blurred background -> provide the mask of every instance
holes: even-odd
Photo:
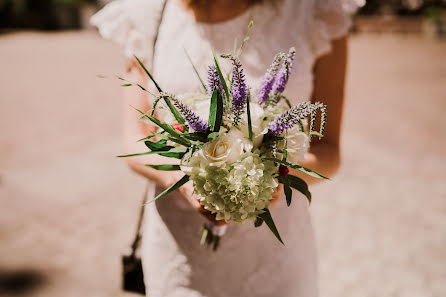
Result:
[[[126,250],[132,238],[145,181],[130,172],[122,161],[113,157],[120,152],[120,89],[118,81],[95,78],[97,74],[123,74],[124,59],[118,46],[102,39],[88,24],[88,18],[108,1],[87,0],[0,0],[0,296],[132,296],[120,290],[120,254]],[[370,0],[352,17],[354,22],[350,41],[343,142],[343,163],[339,173],[333,180],[314,187],[314,201],[311,206],[319,249],[321,297],[359,296],[364,297],[446,297],[446,116],[446,2],[439,0]]]

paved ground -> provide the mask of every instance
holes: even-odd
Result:
[[[119,151],[119,89],[117,81],[95,79],[97,73],[117,73],[123,62],[116,47],[100,39],[92,32],[54,34],[24,33],[0,36],[0,198],[0,295],[45,297],[124,296],[119,287],[119,254],[126,247],[134,227],[143,181],[129,172],[122,162],[112,157]],[[444,182],[446,166],[444,129],[446,125],[446,43],[415,36],[361,35],[352,38],[344,128],[342,169],[334,180],[314,188],[314,202],[312,207],[319,245],[322,297],[368,296],[393,297],[446,297],[446,186]],[[27,286],[15,286],[13,280],[26,280]]]

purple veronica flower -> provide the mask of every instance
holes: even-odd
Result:
[[[234,123],[236,126],[243,112],[246,105],[247,97],[247,87],[245,79],[245,75],[243,73],[243,69],[241,69],[241,64],[239,59],[233,58],[233,71],[232,75],[233,79],[232,90],[232,96],[233,98],[232,103],[231,110],[234,115]]]
[[[296,52],[294,47],[292,47],[289,51],[288,55],[282,55],[283,62],[284,64],[282,68],[280,70],[278,75],[277,76],[273,86],[273,92],[279,94],[283,92],[294,64],[294,60]]]
[[[209,90],[209,94],[212,95],[214,88],[218,88],[216,89],[221,93],[219,94],[223,94],[222,90],[222,86],[220,78],[218,74],[217,69],[215,65],[210,65],[208,68],[208,80]]]
[[[293,107],[277,117],[269,123],[268,132],[269,135],[276,136],[285,130],[291,128],[298,123],[303,119],[311,115],[314,108],[309,102],[303,102],[297,106]]]
[[[260,104],[262,103],[266,103],[269,99],[269,95],[273,87],[273,85],[275,81],[278,68],[280,64],[281,58],[280,54],[277,54],[274,58],[274,59],[270,67],[265,74],[259,88],[257,92],[257,97]]]
[[[172,102],[179,111],[183,116],[188,124],[195,132],[202,133],[207,132],[209,131],[209,127],[207,123],[205,122],[188,107],[183,103],[178,100],[178,99],[171,97]]]

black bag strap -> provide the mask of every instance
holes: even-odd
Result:
[[[143,201],[140,209],[137,226],[135,236],[133,241],[131,245],[131,256],[134,257],[139,246],[142,238],[142,234],[141,229],[145,211],[145,206],[147,203],[148,197],[148,193],[151,186],[154,186],[151,181],[147,181],[144,192],[142,201]],[[160,16],[157,27],[156,33],[153,44],[152,59],[152,72],[153,74],[153,69],[156,45],[158,38],[160,28],[164,14],[164,13],[168,0],[164,0]]]

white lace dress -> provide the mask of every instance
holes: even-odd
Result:
[[[164,0],[119,0],[110,3],[92,18],[92,23],[98,27],[101,35],[122,45],[126,56],[131,57],[135,54],[144,59],[162,88],[172,93],[199,91],[200,85],[184,52],[185,48],[202,75],[206,78],[206,66],[212,63],[211,46],[219,53],[227,53],[233,50],[235,38],[242,40],[250,20],[254,20],[249,42],[245,46],[241,59],[248,83],[256,87],[277,51],[286,51],[293,45],[297,51],[295,65],[285,93],[295,103],[310,99],[312,91],[312,69],[316,58],[330,50],[330,40],[346,34],[351,20],[342,8],[347,4],[333,0],[282,0],[274,7],[269,4],[256,5],[234,19],[218,24],[196,23],[191,14],[184,10],[179,0],[169,0],[166,5],[156,44],[155,56],[152,57],[156,30]],[[281,245],[265,225],[255,229],[252,223],[242,225],[230,224],[219,250],[215,253],[199,245],[200,236],[199,230],[205,220],[187,204],[179,193],[173,193],[148,206],[144,228],[142,252],[143,264],[148,296],[153,297],[288,297],[314,297],[318,295],[316,249],[307,200],[296,191],[291,207],[287,207],[283,198],[271,212],[286,246]]]

